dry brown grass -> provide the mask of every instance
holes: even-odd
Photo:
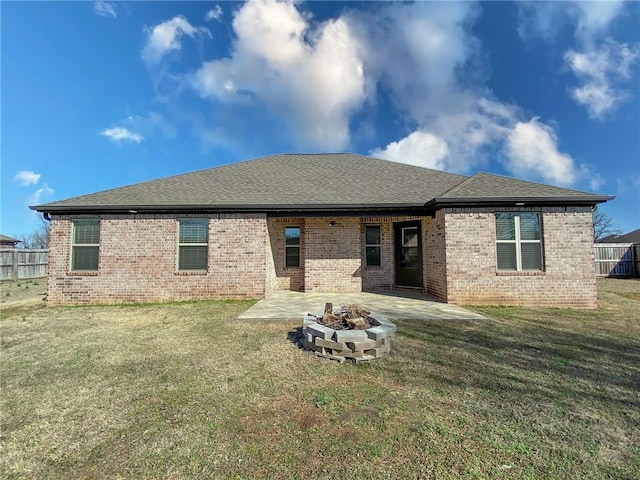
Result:
[[[300,322],[239,322],[232,319],[252,302],[213,302],[105,307],[41,308],[42,288],[29,288],[33,301],[15,284],[2,284],[1,415],[0,478],[482,478],[637,478],[640,474],[640,317],[639,280],[604,280],[599,282],[600,308],[596,311],[486,307],[477,309],[492,319],[484,322],[429,322],[401,321],[391,355],[381,361],[358,365],[333,363],[300,350],[294,341]]]

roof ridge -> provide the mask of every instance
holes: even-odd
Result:
[[[466,183],[471,181],[477,174],[475,174],[471,176],[466,176],[466,178],[459,183],[441,194],[440,197],[445,197],[451,192],[455,191],[455,190],[460,188]]]

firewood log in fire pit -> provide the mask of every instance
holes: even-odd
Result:
[[[323,317],[315,316],[317,322],[330,328],[337,330],[352,330],[356,329],[360,330],[364,330],[373,326],[369,320],[370,311],[360,304],[342,304],[334,313],[332,304],[328,302],[325,306]]]

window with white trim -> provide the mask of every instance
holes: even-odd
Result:
[[[377,267],[381,266],[381,229],[379,225],[365,225],[365,257],[367,267]]]
[[[192,218],[188,219],[179,219],[179,226],[178,253],[178,271],[206,271],[208,263],[208,219],[204,218]]]
[[[502,212],[496,214],[497,270],[510,271],[541,271],[543,266],[541,221],[539,213],[529,212],[522,212],[514,213]]]
[[[300,247],[301,229],[297,226],[287,226],[285,229],[285,267],[300,267]]]
[[[72,221],[72,238],[71,271],[88,272],[98,271],[99,259],[100,229],[100,219],[78,219]]]

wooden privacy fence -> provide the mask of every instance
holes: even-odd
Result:
[[[34,249],[0,249],[0,280],[16,279],[28,279],[46,276],[47,272],[48,256],[48,250]]]
[[[628,277],[635,276],[640,274],[640,244],[601,243],[594,245],[596,276],[611,276]]]

